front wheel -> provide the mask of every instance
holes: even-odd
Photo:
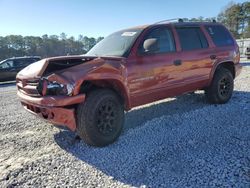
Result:
[[[234,86],[234,80],[231,72],[227,69],[223,68],[220,68],[215,72],[213,80],[211,84],[205,91],[206,97],[209,102],[215,104],[222,104],[227,103],[230,99],[232,95]]]
[[[113,91],[104,89],[98,89],[91,92],[87,95],[86,101],[78,106],[77,111],[77,133],[87,144],[100,147],[105,146],[114,142],[120,135],[123,127],[124,121],[124,110],[123,105],[120,99]]]

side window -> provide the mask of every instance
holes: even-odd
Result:
[[[146,35],[139,47],[139,54],[154,54],[171,52],[175,51],[175,45],[173,37],[171,30],[165,27],[159,27],[161,28],[156,28],[150,31]]]
[[[9,64],[8,66],[7,62],[4,62],[0,64],[0,68],[3,69],[9,68]]]
[[[199,27],[199,29],[197,28],[196,30],[198,33],[202,46],[202,48],[208,48],[208,43],[206,38],[204,34],[201,30]]]
[[[199,49],[206,48],[208,47],[208,43],[204,35],[204,34],[199,27],[177,27],[176,30],[178,34],[180,41],[182,50],[185,51]]]
[[[16,59],[15,62],[15,66],[18,67],[23,67],[27,66],[33,62],[35,61],[32,59]]]
[[[212,25],[210,26],[206,26],[206,29],[209,34],[211,37],[213,41],[216,46],[224,46],[233,45],[234,43],[234,42],[230,34],[223,26],[219,25]]]
[[[0,68],[5,69],[14,67],[14,64],[12,60],[7,60],[7,61],[1,64],[0,67]]]

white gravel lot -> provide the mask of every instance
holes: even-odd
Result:
[[[134,109],[126,114],[126,121],[123,133],[117,142],[105,148],[98,148],[90,147],[74,137],[74,133],[54,127],[38,119],[24,110],[21,106],[16,96],[16,88],[12,85],[0,85],[0,187],[125,187],[230,187],[250,187],[250,63],[244,63],[243,73],[235,80],[235,91],[231,101],[224,105],[211,105],[206,102],[202,91],[198,91],[193,94],[184,95],[176,98],[172,98]]]

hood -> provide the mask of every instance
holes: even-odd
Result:
[[[41,60],[37,62],[31,64],[20,71],[17,75],[20,79],[25,79],[27,77],[32,78],[36,78],[40,76],[41,76],[41,75],[44,71],[47,65],[46,59],[42,59],[44,60]]]
[[[20,71],[17,75],[17,79],[35,79],[40,78],[44,76],[46,77],[55,73],[55,74],[59,74],[69,70],[75,71],[77,70],[82,72],[86,72],[94,68],[103,64],[108,60],[117,61],[121,61],[122,57],[103,57],[89,56],[80,55],[76,56],[66,56],[54,57],[41,60],[30,65]]]

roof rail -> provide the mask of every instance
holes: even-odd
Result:
[[[218,22],[214,19],[210,19],[212,20],[201,20],[203,21],[198,20],[188,21],[186,22],[209,22],[216,23]]]
[[[164,20],[154,23],[155,24],[167,23],[176,22],[184,22],[182,18],[173,18],[175,19],[170,19]]]
[[[155,24],[167,23],[176,22],[182,23],[185,22],[211,22],[215,23],[218,22],[214,19],[211,21],[185,21],[188,19],[180,18],[176,18],[172,19],[164,20],[154,23]]]

